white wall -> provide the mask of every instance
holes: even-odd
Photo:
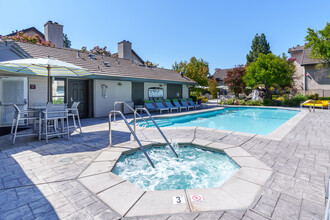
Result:
[[[94,80],[94,117],[104,117],[108,116],[109,112],[113,110],[113,106],[115,101],[131,101],[132,99],[132,87],[131,82],[125,81],[103,80]],[[106,98],[102,96],[102,86],[103,84],[108,86],[108,87],[106,91],[107,96]],[[122,85],[118,85],[119,82]]]
[[[29,77],[28,78],[28,92],[29,106],[33,106],[37,104],[38,103],[47,103],[47,89],[48,85],[47,81],[47,77],[37,76],[31,76]],[[30,85],[32,84],[34,84],[36,85],[36,89],[30,89]]]
[[[163,88],[164,92],[164,99],[168,98],[167,97],[167,85],[164,83],[155,83],[145,82],[144,85],[144,99],[147,100],[149,99],[148,91],[150,89],[148,88],[155,87]],[[160,86],[161,85],[163,86]]]

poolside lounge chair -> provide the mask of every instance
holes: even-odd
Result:
[[[182,106],[189,108],[188,109],[189,111],[190,108],[195,109],[195,106],[188,105],[187,101],[184,99],[179,100],[181,101]]]
[[[188,110],[188,108],[181,105],[178,101],[178,99],[173,99],[172,101],[175,107],[179,108],[180,112],[181,112],[182,109],[184,109]]]
[[[149,110],[153,110],[158,111],[161,113],[165,110],[165,111],[169,111],[169,108],[161,108],[157,107],[157,108],[153,105],[152,101],[148,100],[145,100],[144,103],[145,107]]]
[[[162,110],[161,111],[165,110],[169,112],[170,108],[164,106],[162,102],[162,100],[155,100],[155,103],[158,109]]]
[[[324,108],[328,108],[329,110],[329,104],[328,102],[330,101],[322,100],[315,100],[315,107],[319,107],[323,109]],[[313,107],[314,105],[313,101],[310,101],[304,104],[303,103],[299,105],[302,107],[305,106],[309,107]]]
[[[199,107],[200,108],[202,108],[202,105],[196,104],[193,102],[192,98],[189,98],[188,100],[188,104],[195,107],[195,109]]]
[[[165,99],[164,101],[167,107],[170,108],[171,114],[173,110],[175,110],[179,111],[179,108],[172,105],[171,101],[169,99]]]

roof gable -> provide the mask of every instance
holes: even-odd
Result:
[[[228,70],[232,70],[230,69],[220,69],[216,68],[215,71],[215,72],[212,77],[214,79],[218,79],[222,80],[226,77],[227,73]]]
[[[45,38],[44,34],[34,27],[30,27],[30,28],[25,29],[11,33],[12,34],[4,35],[7,36],[16,36],[18,32],[22,31],[23,33],[32,32],[30,31],[34,32],[39,35],[39,36],[45,40]]]

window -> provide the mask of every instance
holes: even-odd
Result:
[[[65,103],[66,85],[66,80],[64,79],[53,78],[52,85],[52,100],[53,104],[63,104]]]
[[[163,98],[164,96],[164,92],[162,88],[152,87],[153,88],[149,88],[149,98]]]

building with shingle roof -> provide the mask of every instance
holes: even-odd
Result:
[[[214,78],[220,86],[223,85],[224,85],[224,80],[227,74],[227,71],[232,69],[223,69],[217,68],[216,67],[215,72],[212,76],[213,80]]]
[[[115,101],[125,101],[130,102],[136,105],[143,104],[143,100],[158,98],[189,98],[189,88],[196,83],[192,80],[184,76],[173,70],[145,66],[143,60],[132,50],[130,41],[123,41],[118,43],[118,53],[113,56],[109,56],[98,54],[92,54],[76,49],[66,48],[50,47],[39,45],[2,39],[0,42],[0,62],[5,61],[28,58],[42,58],[49,57],[73,64],[81,67],[89,71],[90,75],[82,77],[52,77],[51,89],[53,101],[60,98],[69,105],[74,101],[79,101],[83,103],[80,108],[81,115],[85,117],[105,117],[112,110]],[[0,81],[4,78],[12,77],[14,81],[25,77],[27,91],[23,92],[27,94],[25,101],[29,107],[39,103],[47,103],[47,77],[39,76],[33,76],[14,74],[11,72],[0,71]],[[157,93],[160,97],[152,97]],[[0,93],[7,92],[0,89]]]
[[[295,78],[295,88],[297,92],[306,94],[312,93],[316,93],[320,95],[318,96],[325,97],[330,97],[330,85],[329,70],[316,68],[320,61],[310,58],[311,48],[305,48],[305,45],[301,46],[298,45],[289,49],[288,52],[290,53],[291,57],[295,59],[294,63],[296,67]]]

